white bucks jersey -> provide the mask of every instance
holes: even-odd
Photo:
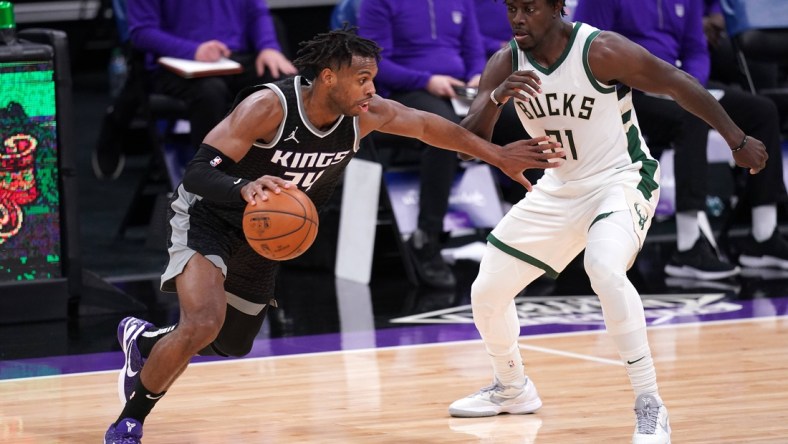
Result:
[[[540,79],[542,92],[528,102],[515,99],[517,113],[526,131],[533,137],[545,135],[562,144],[567,160],[561,167],[547,170],[539,185],[548,192],[553,188],[571,189],[573,184],[584,188],[619,182],[631,182],[648,200],[658,185],[655,175],[659,164],[651,156],[641,134],[633,108],[630,88],[624,85],[608,86],[595,79],[588,65],[588,53],[591,42],[600,31],[586,24],[575,23],[569,42],[562,55],[551,67],[540,66],[530,54],[519,49],[514,40],[509,43],[512,49],[514,70],[534,70]]]

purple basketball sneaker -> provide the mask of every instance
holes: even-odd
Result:
[[[124,364],[119,374],[118,383],[118,388],[119,398],[122,404],[126,403],[130,397],[134,389],[136,379],[144,364],[144,360],[137,345],[137,339],[141,333],[154,328],[153,324],[137,318],[131,317],[126,317],[119,323],[117,333],[119,342],[125,357]]]
[[[110,425],[104,437],[104,444],[140,444],[143,433],[141,423],[134,419],[128,418],[124,418],[116,424]]]

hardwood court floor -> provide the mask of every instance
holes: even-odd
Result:
[[[490,369],[481,342],[473,341],[215,362],[192,365],[158,405],[145,425],[145,444],[164,443],[596,443],[629,442],[633,430],[632,395],[625,372],[607,335],[598,331],[522,337],[520,342],[528,373],[536,383],[545,406],[536,414],[474,419],[449,418],[447,404],[490,382]],[[662,394],[669,408],[674,443],[785,443],[788,436],[788,316],[661,326],[648,329]],[[66,376],[0,381],[0,443],[97,443],[120,409],[115,390],[116,371]]]

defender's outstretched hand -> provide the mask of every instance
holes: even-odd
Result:
[[[521,140],[507,144],[498,151],[499,158],[495,165],[508,176],[525,187],[528,191],[532,191],[532,185],[522,172],[527,169],[538,168],[542,169],[559,167],[565,162],[565,155],[560,143],[552,141],[546,136],[531,139]]]
[[[741,149],[733,152],[733,158],[736,164],[741,167],[749,168],[751,174],[756,174],[764,168],[769,157],[764,145],[761,141],[750,136],[746,136],[746,140],[744,140],[744,144]]]

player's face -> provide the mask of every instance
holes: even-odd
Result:
[[[332,99],[338,106],[340,111],[343,115],[356,116],[368,110],[369,103],[376,91],[374,85],[373,80],[378,71],[377,63],[374,58],[370,58],[358,56],[354,56],[350,67],[344,67],[337,72],[338,81],[336,86],[332,91]]]
[[[556,18],[556,14],[560,18],[560,4],[554,6],[545,0],[506,0],[505,5],[507,9],[507,14],[518,46],[523,50],[530,50],[539,45]]]

